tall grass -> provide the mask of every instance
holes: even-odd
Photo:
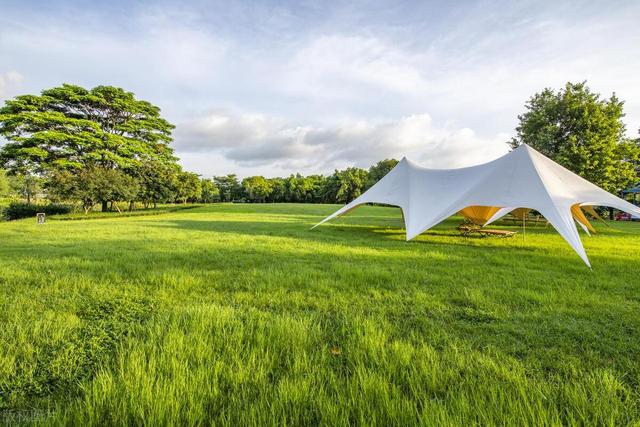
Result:
[[[398,210],[367,206],[332,224],[313,231],[307,229],[336,206],[284,205],[219,205],[156,216],[35,224],[32,220],[0,224],[0,324],[5,325],[0,331],[0,420],[73,425],[193,425],[210,424],[233,425],[415,425],[631,425],[640,422],[640,282],[640,224],[615,224],[584,240],[593,265],[591,272],[551,228],[537,227],[511,239],[459,238],[454,218],[408,244],[404,239]]]

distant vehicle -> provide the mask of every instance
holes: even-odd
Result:
[[[636,217],[632,217],[630,214],[623,212],[618,212],[615,216],[615,220],[618,221],[640,221],[640,218]]]

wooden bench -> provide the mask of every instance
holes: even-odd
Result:
[[[458,228],[462,236],[469,236],[473,234],[477,234],[481,237],[495,236],[504,238],[511,237],[518,232],[513,231],[492,229],[484,229],[477,225],[471,224],[461,224]]]

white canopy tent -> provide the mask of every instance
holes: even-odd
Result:
[[[400,207],[403,214],[407,240],[410,240],[454,214],[468,207],[490,207],[496,212],[486,223],[493,222],[516,208],[529,208],[539,211],[590,267],[590,264],[579,236],[571,209],[577,206],[595,205],[612,207],[640,217],[640,209],[628,202],[607,192],[554,162],[527,145],[524,144],[504,156],[488,163],[466,168],[454,169],[429,169],[418,166],[405,158],[383,178],[363,194],[319,223],[314,228],[365,203],[383,203]]]

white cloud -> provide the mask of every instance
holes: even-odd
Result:
[[[271,167],[268,175],[287,174],[293,171],[308,173],[330,172],[335,169],[354,165],[365,168],[382,159],[407,156],[429,167],[440,168],[469,166],[494,159],[507,151],[506,141],[507,136],[503,134],[488,139],[479,137],[470,129],[435,125],[428,114],[411,115],[397,120],[375,123],[364,120],[346,121],[331,127],[293,126],[280,119],[255,114],[234,115],[221,111],[216,111],[177,126],[175,147],[186,164],[204,175],[215,175],[228,172],[229,168],[215,169],[222,159],[244,169]],[[216,163],[208,161],[211,156],[215,157]]]
[[[196,27],[172,21],[171,17],[159,14],[147,15],[131,16],[136,32],[99,31],[92,23],[72,21],[75,25],[44,19],[40,22],[37,18],[25,25],[10,25],[0,28],[0,53],[7,62],[22,65],[25,69],[34,92],[66,82],[84,85],[112,84],[122,86],[139,94],[143,92],[152,93],[152,99],[188,89],[197,90],[205,80],[218,78],[217,71],[229,46],[228,42]]]
[[[417,67],[420,60],[420,55],[413,55],[391,46],[376,38],[353,35],[336,35],[323,35],[311,40],[294,53],[291,59],[284,65],[283,76],[281,83],[285,89],[297,93],[322,97],[332,97],[341,98],[359,90],[384,90],[405,95],[409,95],[427,90],[428,84]]]
[[[22,75],[18,72],[14,70],[12,70],[4,73],[0,73],[0,99],[9,98],[15,94],[19,86],[24,79]]]

